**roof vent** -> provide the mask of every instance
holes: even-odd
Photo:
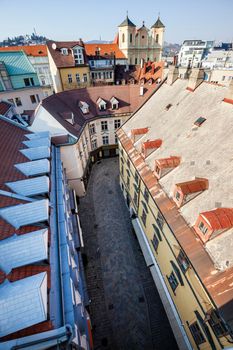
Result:
[[[210,165],[211,163],[210,159],[209,161],[208,159],[206,162],[206,165]]]
[[[196,165],[195,164],[195,161],[191,161],[190,164],[192,166]]]
[[[208,179],[202,178],[196,178],[193,180],[176,184],[173,193],[173,199],[177,205],[179,207],[180,207],[201,193],[209,188],[209,183]]]

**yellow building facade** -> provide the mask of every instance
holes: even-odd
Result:
[[[63,91],[85,87],[90,86],[90,71],[89,66],[85,66],[83,67],[77,67],[59,68],[59,72],[61,80],[62,90]]]
[[[188,342],[187,349],[197,349],[206,350],[212,349],[219,350],[223,348],[231,348],[231,339],[227,327],[218,315],[218,311],[214,303],[209,296],[185,253],[182,249],[174,234],[165,219],[162,212],[159,208],[135,166],[126,150],[126,144],[121,142],[122,136],[122,130],[118,131],[119,147],[120,185],[130,209],[132,217],[138,221],[141,228],[150,247],[150,250],[159,269],[167,290],[178,313],[180,324],[188,338]],[[180,344],[176,333],[175,335],[180,348],[185,348]]]

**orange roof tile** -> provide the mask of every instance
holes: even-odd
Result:
[[[16,46],[4,47],[0,47],[0,51],[24,51],[26,55],[30,56],[39,57],[47,56],[47,50],[46,45],[32,45],[28,46]]]
[[[179,187],[184,195],[197,192],[206,190],[209,186],[209,182],[207,179],[201,178],[195,178],[195,180],[193,180],[181,183],[176,184],[177,187]]]
[[[155,163],[161,168],[174,168],[178,166],[180,164],[181,158],[176,156],[171,156],[168,158],[163,158],[155,160]]]
[[[132,129],[131,132],[132,135],[139,135],[146,134],[148,131],[149,130],[147,126],[146,128],[144,128]]]
[[[144,142],[142,146],[144,150],[145,149],[150,149],[159,148],[162,144],[162,140],[160,139],[155,139],[157,140],[148,141]]]
[[[204,212],[200,213],[200,217],[201,215],[210,225],[213,229],[213,230],[217,230],[228,229],[232,227],[233,227],[233,208],[218,208],[211,211]]]
[[[115,55],[116,59],[126,59],[125,55],[123,53],[119,48],[117,44],[118,43],[112,43],[108,44],[84,44],[86,53],[89,56],[95,56],[98,48],[100,51],[100,56],[111,55],[113,52]]]

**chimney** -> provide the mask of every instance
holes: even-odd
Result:
[[[172,85],[178,78],[179,72],[178,68],[173,65],[172,64],[169,68],[168,76],[167,80],[167,84],[170,85]]]
[[[228,103],[233,104],[233,79],[232,79],[229,85],[228,90],[226,94],[226,96],[223,101]]]
[[[143,96],[144,94],[144,87],[142,86],[140,86],[140,96]]]
[[[192,92],[203,82],[204,78],[204,69],[197,68],[193,68],[190,76],[189,79],[187,90],[191,91]]]

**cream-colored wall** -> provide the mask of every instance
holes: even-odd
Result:
[[[90,70],[89,66],[80,67],[76,66],[78,67],[60,68],[59,70],[62,84],[63,88],[63,91],[74,89],[82,87],[85,87],[90,85]],[[83,74],[87,74],[87,83],[83,82]],[[80,83],[77,83],[76,78],[76,73],[80,75]],[[71,74],[72,76],[72,83],[69,83],[68,80],[68,74]]]
[[[119,147],[120,161],[120,181],[124,184],[125,192],[129,194],[131,201],[130,205],[138,215],[139,219],[147,238],[154,256],[158,264],[171,297],[175,304],[187,334],[194,349],[198,349],[190,332],[187,322],[190,324],[197,320],[194,311],[198,311],[204,320],[205,316],[205,312],[215,307],[208,296],[198,277],[193,269],[191,265],[185,274],[182,272],[176,259],[181,249],[178,242],[168,226],[165,222],[163,228],[160,232],[163,241],[159,242],[157,251],[155,251],[151,243],[154,234],[154,230],[152,225],[156,225],[159,230],[156,220],[158,213],[158,209],[151,195],[147,204],[148,212],[146,220],[146,225],[144,225],[141,218],[143,209],[142,201],[146,202],[144,195],[145,184],[141,181],[140,181],[138,197],[139,206],[137,207],[133,201],[134,197],[136,181],[135,180],[135,168],[130,160],[130,167],[128,167],[127,162],[129,159],[126,152],[122,148],[120,143]],[[172,260],[180,270],[180,272],[184,283],[183,287],[180,283],[174,293],[171,288],[167,278],[171,273],[173,269],[170,261]],[[208,327],[215,343],[216,349],[222,349],[210,326]],[[200,345],[199,349],[203,350],[212,349],[206,338],[206,342]],[[130,175],[130,187],[127,186],[127,182],[128,172]],[[221,342],[223,346],[227,344],[225,338],[221,338]],[[122,164],[123,166],[123,175],[122,172]]]
[[[216,82],[224,85],[229,86],[230,83],[233,78],[233,69],[214,69],[208,73],[206,70],[206,73],[209,74],[209,78],[208,80],[212,82]]]
[[[27,88],[9,91],[6,91],[0,92],[0,100],[4,100],[6,101],[9,99],[14,99],[18,97],[21,99],[22,105],[23,106],[16,106],[16,103],[15,106],[16,112],[19,114],[23,113],[24,110],[35,110],[39,103],[39,102],[33,103],[31,102],[30,95],[38,95],[40,99],[40,101],[44,98],[44,95],[42,87],[30,87],[32,88]]]
[[[48,49],[47,48],[49,62],[50,70],[53,83],[53,86],[55,93],[63,91],[62,86],[59,70],[58,70],[56,65]]]

